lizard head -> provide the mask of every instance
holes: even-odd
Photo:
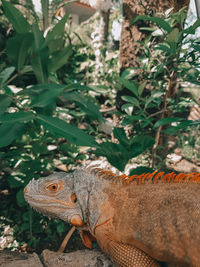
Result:
[[[44,178],[37,180],[32,179],[29,183],[25,188],[24,193],[25,200],[37,211],[43,214],[53,218],[58,218],[70,223],[76,226],[82,226],[83,224],[82,212],[79,204],[78,204],[76,195],[73,189],[74,185],[73,184],[73,176],[62,172],[60,173],[56,173]]]

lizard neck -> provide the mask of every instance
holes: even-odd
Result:
[[[86,170],[81,169],[74,172],[74,190],[76,193],[78,201],[82,211],[83,216],[84,224],[90,225],[90,231],[93,235],[94,233],[96,225],[104,223],[108,219],[108,215],[106,211],[107,210],[106,206],[110,206],[108,202],[108,197],[105,189],[110,186],[109,181],[100,179],[93,173],[91,173]],[[106,212],[101,212],[104,210]],[[101,215],[104,214],[104,216]]]

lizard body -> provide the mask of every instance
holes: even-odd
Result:
[[[199,266],[200,260],[200,237],[199,233],[200,227],[200,186],[198,183],[200,179],[200,174],[172,174],[157,173],[128,176],[125,175],[117,176],[111,172],[98,169],[87,168],[78,170],[71,174],[61,173],[56,173],[48,177],[37,180],[32,180],[26,187],[24,191],[25,198],[31,206],[40,212],[51,217],[59,218],[74,225],[79,229],[82,240],[87,247],[91,247],[92,240],[96,240],[104,252],[109,255],[118,266],[130,267],[135,266],[139,267],[146,266],[160,266],[157,261],[162,261],[174,264],[178,266]]]

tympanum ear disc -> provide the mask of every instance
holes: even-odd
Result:
[[[71,218],[70,223],[75,226],[78,226],[79,227],[83,225],[83,222],[80,216],[78,215],[73,215]]]

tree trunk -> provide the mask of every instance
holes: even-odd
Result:
[[[140,15],[155,16],[159,16],[163,14],[167,10],[171,8],[174,13],[179,11],[181,8],[186,7],[187,10],[189,5],[189,0],[127,0],[123,0],[123,19],[121,39],[120,46],[120,53],[121,73],[128,68],[138,67],[137,74],[137,78],[135,75],[135,78],[139,84],[143,82],[141,77],[142,69],[140,66],[140,61],[138,60],[142,55],[143,51],[142,46],[142,42],[147,38],[150,33],[149,31],[141,30],[142,27],[148,27],[151,23],[151,22],[140,20],[131,26],[130,25],[131,19],[135,18]],[[169,83],[166,90],[165,97],[163,101],[163,109],[167,108],[167,99],[176,97],[177,91],[177,73],[172,71],[169,76]],[[167,138],[161,134],[162,127],[160,127],[155,136],[156,141],[152,153],[152,167],[154,166],[156,161],[157,148],[160,144],[164,148],[162,152],[163,152],[162,157],[166,155],[167,151],[166,146],[166,142]],[[124,95],[129,95],[130,91],[124,89],[117,92],[116,105],[118,109],[121,109],[122,104],[124,104],[122,97]],[[171,115],[165,113],[167,112],[162,112],[160,120]],[[146,94],[149,95],[149,89],[145,88]],[[177,24],[177,28],[181,27]],[[152,90],[151,85],[150,90]],[[169,65],[169,69],[171,69]]]
[[[141,52],[140,45],[138,42],[144,40],[148,36],[148,32],[139,30],[139,28],[147,26],[147,22],[140,21],[134,25],[130,26],[130,20],[140,15],[149,15],[147,16],[162,14],[169,8],[173,8],[174,13],[186,5],[187,9],[189,5],[189,0],[170,0],[172,1],[166,0],[123,0],[123,19],[121,39],[120,46],[120,52],[121,72],[127,68],[134,67],[138,67],[137,59],[140,55]]]

